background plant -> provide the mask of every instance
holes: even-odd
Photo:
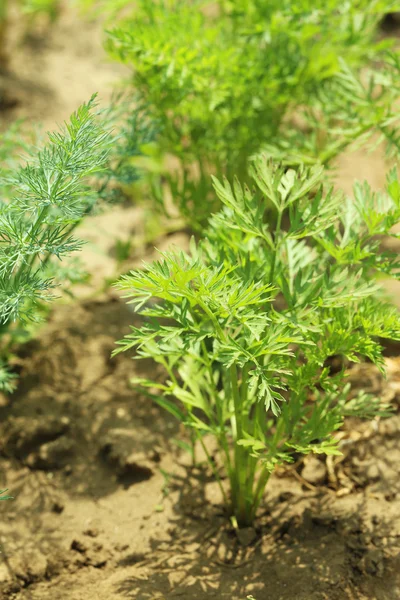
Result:
[[[328,163],[354,140],[373,131],[385,131],[398,117],[393,105],[398,96],[398,59],[385,53],[391,42],[376,42],[377,26],[386,13],[400,8],[398,3],[385,0],[362,0],[358,2],[277,0],[267,3],[256,0],[221,0],[214,2],[203,0],[160,0],[153,2],[138,0],[132,9],[126,1],[114,4],[113,20],[121,7],[125,8],[120,24],[110,32],[108,46],[111,54],[133,68],[132,83],[138,110],[146,116],[148,127],[155,132],[153,143],[149,145],[148,135],[142,144],[135,123],[131,134],[127,126],[126,133],[148,159],[146,164],[140,163],[139,169],[147,174],[152,196],[167,212],[173,202],[192,227],[201,224],[219,204],[212,192],[209,173],[232,178],[233,174],[246,181],[248,160],[261,149],[292,162]],[[127,146],[126,164],[134,167],[134,157]]]
[[[5,362],[13,341],[28,324],[40,318],[41,305],[54,297],[54,291],[61,281],[72,280],[78,276],[75,264],[67,261],[59,263],[81,248],[83,243],[72,234],[83,217],[93,212],[97,199],[96,189],[90,185],[90,178],[102,170],[107,160],[111,140],[109,132],[102,126],[102,120],[95,109],[96,103],[94,95],[89,102],[82,105],[59,132],[48,133],[48,143],[38,150],[33,150],[24,163],[14,168],[3,169],[0,186],[1,193],[0,206],[0,344],[1,354],[0,377],[0,389],[12,391],[16,377],[7,368]]]
[[[117,352],[136,349],[136,358],[152,357],[165,371],[166,381],[132,380],[195,433],[204,450],[230,511],[241,527],[252,523],[273,468],[308,453],[340,454],[334,433],[347,415],[371,418],[387,411],[378,398],[362,393],[354,397],[346,382],[346,367],[365,358],[384,370],[380,338],[400,338],[400,320],[398,310],[378,296],[380,277],[398,277],[400,263],[396,254],[381,249],[381,235],[393,235],[392,228],[400,219],[400,184],[394,170],[389,174],[386,193],[374,194],[366,184],[354,186],[354,199],[348,199],[325,184],[326,174],[321,166],[293,169],[273,165],[260,156],[251,168],[252,188],[214,179],[215,191],[224,208],[213,217],[199,247],[192,241],[190,254],[179,252],[161,253],[160,260],[122,277],[118,285],[145,321],[123,339]],[[211,435],[216,441],[219,453],[216,464],[203,438]],[[337,375],[330,372],[330,358],[341,357],[343,366]],[[229,479],[230,497],[226,494],[221,478]]]

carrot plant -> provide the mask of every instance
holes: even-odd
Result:
[[[253,523],[268,480],[276,467],[308,453],[340,454],[335,433],[347,415],[370,418],[387,413],[379,398],[363,393],[354,396],[345,380],[348,366],[365,358],[384,370],[380,339],[400,339],[400,318],[397,310],[379,295],[381,277],[398,277],[400,263],[396,254],[382,249],[380,243],[382,235],[398,236],[391,230],[400,220],[400,184],[395,171],[389,173],[386,193],[374,194],[367,184],[356,184],[352,200],[328,186],[323,166],[288,169],[258,157],[251,168],[252,186],[214,179],[214,188],[223,208],[212,217],[203,239],[197,244],[192,240],[190,252],[160,252],[160,260],[122,277],[117,285],[144,320],[119,343],[118,352],[136,349],[135,358],[151,358],[165,370],[166,381],[136,379],[132,381],[188,427],[202,445],[231,514],[242,527]],[[208,452],[207,436],[213,436],[218,449],[217,458]],[[338,373],[330,372],[330,358],[339,356],[342,365]],[[229,479],[229,494],[222,482]]]
[[[40,316],[41,304],[53,298],[55,289],[63,279],[74,278],[74,267],[59,263],[81,248],[83,243],[72,234],[84,216],[93,210],[97,197],[95,189],[90,186],[88,179],[103,169],[107,159],[110,143],[110,135],[103,127],[95,109],[96,103],[94,95],[89,102],[81,106],[60,131],[48,134],[48,143],[41,148],[33,151],[24,164],[6,169],[0,174],[0,380],[0,390],[12,391],[16,378],[5,365],[13,339],[30,322],[38,320]]]
[[[292,164],[302,162],[327,164],[349,144],[373,131],[387,133],[397,114],[393,107],[399,92],[397,59],[385,54],[390,42],[376,42],[376,28],[386,12],[399,8],[400,4],[389,0],[364,0],[353,2],[302,0],[275,0],[267,2],[256,0],[158,0],[154,2],[138,0],[129,12],[130,3],[123,0],[110,5],[126,8],[119,25],[110,30],[108,47],[112,55],[133,69],[132,82],[138,109],[146,114],[149,127],[157,131],[153,143],[143,138],[142,152],[148,160],[139,166],[149,177],[152,198],[168,212],[170,198],[191,226],[199,226],[218,206],[218,200],[212,192],[210,173],[232,179],[233,173],[245,182],[249,159],[264,148],[273,156],[287,159]],[[141,146],[135,129],[128,135],[135,136],[135,146]]]

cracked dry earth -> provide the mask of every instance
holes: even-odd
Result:
[[[400,414],[378,423],[349,422],[341,433],[344,456],[327,461],[314,458],[275,474],[255,528],[236,533],[225,519],[215,485],[207,470],[191,467],[185,454],[179,451],[173,440],[182,434],[173,420],[130,387],[128,377],[154,369],[150,363],[132,361],[126,354],[109,359],[115,342],[135,320],[133,312],[117,298],[106,296],[98,300],[58,306],[38,337],[21,349],[17,364],[22,378],[17,392],[11,400],[1,398],[0,477],[16,498],[1,505],[0,540],[0,598],[15,600],[140,600],[225,598],[231,600],[244,600],[249,593],[257,600],[390,600],[400,599],[400,494],[399,475],[400,453]],[[362,365],[351,372],[352,384],[382,394],[397,407],[400,390],[400,360],[388,357],[389,378],[385,382],[371,365]]]

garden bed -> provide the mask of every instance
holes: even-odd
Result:
[[[128,378],[134,374],[147,375],[148,364],[132,362],[127,355],[109,359],[114,343],[132,323],[132,313],[119,299],[106,297],[57,309],[37,340],[26,345],[20,357],[21,382],[9,405],[4,399],[1,411],[2,443],[0,469],[16,499],[2,505],[0,593],[2,598],[42,600],[57,598],[137,599],[176,598],[245,600],[247,594],[272,600],[392,599],[400,595],[399,561],[400,535],[398,470],[400,425],[399,415],[366,425],[354,421],[343,433],[343,457],[306,462],[278,472],[271,483],[254,530],[242,530],[238,536],[224,516],[217,487],[208,472],[190,467],[187,456],[170,441],[178,435],[177,426],[167,415],[129,387]],[[352,374],[353,382],[397,402],[400,389],[400,361],[388,358],[389,378],[385,383],[372,365],[363,365]]]
[[[216,599],[243,600],[250,594],[257,600],[393,600],[400,597],[400,482],[400,419],[397,408],[400,395],[400,364],[395,349],[387,359],[388,381],[384,381],[373,366],[364,364],[352,370],[352,384],[392,401],[396,412],[389,419],[367,423],[349,421],[341,434],[343,457],[305,459],[274,474],[254,527],[236,532],[224,514],[219,490],[210,472],[200,466],[192,468],[188,455],[173,441],[183,436],[176,422],[128,384],[130,376],[154,376],[152,363],[134,363],[127,353],[110,359],[116,341],[125,335],[134,321],[134,314],[119,297],[108,292],[93,299],[93,293],[117,272],[112,248],[118,236],[139,234],[144,219],[139,209],[119,207],[111,216],[102,215],[84,223],[85,238],[90,241],[82,256],[93,276],[91,285],[79,289],[80,302],[55,306],[50,320],[35,339],[20,349],[15,365],[20,373],[19,389],[10,399],[0,396],[0,475],[15,499],[1,504],[0,539],[0,598],[15,600],[107,600]],[[63,119],[96,90],[106,99],[121,70],[103,63],[99,25],[78,25],[77,18],[67,11],[46,36],[33,37],[15,48],[6,82],[12,110],[1,113],[4,125],[19,117],[42,121],[47,130]],[[338,178],[341,187],[349,192],[354,179],[367,177],[374,189],[382,186],[385,170],[379,152],[369,156],[361,152],[340,159]],[[162,249],[172,241],[166,237],[153,244]],[[139,253],[129,267],[140,263]],[[177,245],[188,240],[182,235]]]

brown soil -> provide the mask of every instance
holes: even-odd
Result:
[[[74,3],[70,0],[65,0],[58,20],[53,26],[44,18],[35,23],[33,27],[27,28],[26,22],[18,11],[12,12],[8,34],[8,56],[7,69],[0,72],[0,102],[2,96],[6,99],[5,103],[0,103],[2,130],[4,125],[18,118],[27,120],[29,126],[40,123],[45,131],[54,128],[56,124],[61,123],[82,103],[89,100],[93,93],[99,92],[101,104],[106,104],[112,93],[114,84],[127,72],[121,65],[108,60],[102,45],[103,37],[103,25],[94,19],[81,18],[72,7]]]
[[[211,597],[243,600],[251,593],[257,600],[400,599],[400,524],[399,505],[400,419],[398,415],[379,423],[349,423],[342,435],[343,458],[328,461],[312,459],[275,474],[255,528],[236,533],[225,517],[216,486],[206,469],[190,467],[186,455],[180,452],[171,440],[180,435],[176,423],[128,385],[129,377],[152,369],[151,364],[134,362],[125,354],[109,360],[114,341],[122,336],[135,320],[134,313],[117,298],[105,298],[57,308],[38,338],[24,347],[20,355],[21,382],[17,393],[1,407],[1,482],[11,489],[16,499],[2,504],[0,598],[45,600],[97,598],[101,600],[191,598],[201,600]],[[389,378],[385,384],[372,366],[363,365],[352,372],[353,385],[362,385],[396,403],[400,390],[400,362],[388,358]]]
[[[18,391],[10,400],[0,396],[0,488],[8,487],[15,499],[1,504],[0,541],[0,598],[15,600],[156,600],[221,598],[243,600],[250,594],[259,600],[400,600],[400,415],[373,423],[349,422],[341,433],[343,457],[330,460],[311,458],[273,476],[255,528],[236,532],[224,515],[218,490],[206,469],[192,466],[173,440],[183,435],[175,422],[129,385],[129,377],[155,369],[150,363],[132,361],[127,354],[110,359],[115,340],[121,338],[135,321],[134,313],[118,298],[108,293],[94,300],[86,298],[117,270],[113,249],[116,238],[143,235],[143,214],[136,208],[122,208],[88,221],[81,232],[90,242],[83,257],[94,278],[90,286],[81,290],[86,297],[73,305],[60,304],[55,307],[50,320],[35,339],[21,349],[16,363],[21,375]],[[7,77],[19,105],[2,115],[4,125],[22,115],[51,129],[97,89],[106,100],[121,71],[104,62],[99,24],[83,23],[67,9],[58,23],[42,37],[17,40]],[[397,408],[400,395],[400,360],[387,358],[389,377],[385,383],[371,365],[361,365],[351,373],[353,384],[384,395]],[[385,168],[379,155],[358,154],[344,156],[339,165],[338,180],[350,192],[350,182],[365,175],[375,187],[382,187]],[[178,245],[186,242],[183,235],[173,238]],[[156,244],[164,248],[171,238]]]

